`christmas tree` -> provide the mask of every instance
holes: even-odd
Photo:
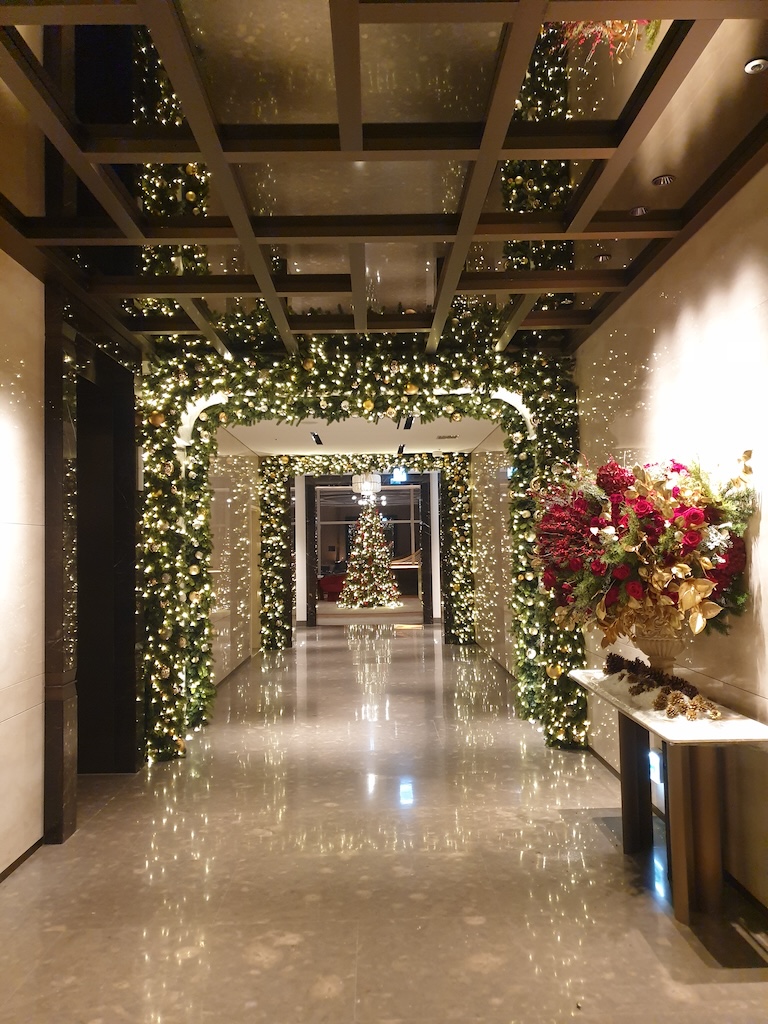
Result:
[[[373,501],[364,505],[358,521],[352,548],[349,558],[347,575],[337,605],[347,608],[394,607],[401,605],[399,589],[390,568],[390,557],[381,514]]]

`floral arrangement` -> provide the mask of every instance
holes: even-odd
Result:
[[[600,43],[608,45],[611,58],[621,63],[624,55],[631,56],[639,36],[644,34],[646,47],[650,49],[654,44],[661,25],[660,20],[618,20],[614,19],[600,22],[588,21],[564,22],[564,36],[566,42],[574,41],[581,46],[590,44],[591,48],[587,59],[591,59]]]
[[[710,627],[726,632],[728,625],[721,613],[741,613],[747,598],[743,575],[746,564],[746,550],[743,538],[752,511],[753,493],[747,482],[749,451],[742,458],[742,473],[716,489],[697,465],[689,467],[674,461],[625,469],[612,460],[594,472],[571,470],[571,478],[544,491],[532,490],[537,509],[534,567],[540,571],[541,584],[554,595],[557,625],[571,628],[593,622],[604,632],[602,646],[608,646],[620,636],[630,637],[636,632],[671,638],[678,637],[686,623],[694,635]]]

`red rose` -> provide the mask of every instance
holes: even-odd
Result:
[[[607,570],[607,566],[605,562],[600,559],[596,559],[591,562],[590,567],[592,573],[597,576],[604,576]]]
[[[692,549],[696,548],[701,540],[701,536],[699,532],[694,530],[690,530],[684,534],[682,543],[683,548]]]
[[[654,511],[654,507],[652,503],[643,498],[638,498],[634,506],[634,510],[636,514],[640,518],[649,514]]]
[[[630,574],[631,571],[629,566],[625,564],[618,564],[612,571],[612,577],[618,580],[626,580]]]
[[[551,589],[557,584],[557,578],[555,573],[551,569],[547,569],[542,576],[542,584],[547,589]]]
[[[576,557],[569,558],[568,567],[572,572],[580,572],[583,568],[583,562],[580,558]]]
[[[564,592],[568,593],[573,589],[571,584],[566,582],[567,583],[563,583],[561,588]]]
[[[703,510],[693,507],[685,510],[683,517],[688,528],[699,526],[705,522],[705,514]]]
[[[642,584],[638,581],[631,580],[625,583],[625,589],[628,596],[638,601],[642,599],[644,595],[644,589]]]
[[[613,585],[606,593],[604,599],[605,608],[608,608],[615,604],[619,598],[619,588]]]

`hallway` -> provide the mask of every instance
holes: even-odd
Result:
[[[712,956],[691,930],[681,927],[619,848],[618,783],[590,754],[547,750],[535,727],[512,717],[507,678],[479,649],[442,646],[439,628],[364,626],[299,631],[294,649],[252,659],[221,685],[213,725],[190,740],[187,760],[154,765],[138,775],[82,778],[80,829],[66,845],[43,847],[0,885],[0,1023],[101,1024],[124,1021],[152,1024],[354,1022],[547,1024],[572,1019],[618,1024],[719,1021],[758,1024],[768,1004],[768,966],[729,928],[731,965]]]

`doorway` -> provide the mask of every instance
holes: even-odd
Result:
[[[413,474],[400,483],[389,474],[382,474],[377,503],[383,519],[385,540],[389,550],[390,565],[403,601],[403,609],[363,610],[347,610],[342,616],[337,601],[345,578],[360,510],[359,495],[352,490],[352,476],[305,477],[307,613],[307,625],[326,625],[339,624],[356,615],[367,621],[383,616],[394,622],[431,623],[433,619],[432,546],[430,479],[428,474]]]

